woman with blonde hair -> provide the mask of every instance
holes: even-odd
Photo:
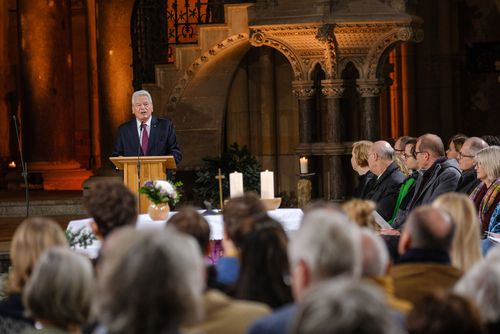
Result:
[[[357,185],[353,192],[353,198],[365,198],[371,189],[376,179],[376,175],[369,171],[368,161],[369,151],[373,143],[370,141],[364,140],[353,143],[352,147],[352,151],[351,164],[353,169],[357,172],[359,176]]]
[[[377,231],[381,229],[375,220],[374,214],[376,207],[376,203],[370,200],[352,199],[348,201],[343,203],[341,207],[347,216],[356,224],[361,227],[366,227],[372,230]]]
[[[477,212],[472,201],[465,194],[455,193],[445,193],[437,198],[432,205],[447,212],[451,217],[455,225],[455,230],[451,252],[451,260],[453,266],[460,269],[465,272],[477,262],[482,259],[481,244],[481,237]]]
[[[0,334],[18,333],[23,329],[33,325],[33,320],[24,316],[24,307],[22,303],[22,296],[23,290],[41,254],[47,249],[54,246],[62,246],[69,247],[64,233],[58,224],[53,220],[46,218],[28,218],[22,222],[15,232],[11,244],[10,250],[11,266],[6,286],[7,298],[0,302]]]

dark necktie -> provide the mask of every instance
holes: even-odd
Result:
[[[142,135],[141,146],[144,157],[145,156],[147,155],[148,142],[149,138],[148,139],[147,125],[146,123],[142,123],[141,125],[142,131]]]

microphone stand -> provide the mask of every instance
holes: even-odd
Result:
[[[28,174],[27,165],[23,157],[23,153],[20,140],[18,126],[17,119],[15,114],[13,114],[12,117],[14,123],[18,148],[20,156],[21,163],[22,169],[22,174],[24,181],[25,187],[25,191],[26,213],[26,217],[29,217],[29,206],[30,208],[29,195]]]
[[[140,197],[140,195],[139,191],[141,187],[141,182],[140,171],[141,167],[140,158],[140,154],[142,150],[141,144],[142,142],[143,129],[142,122],[140,127],[139,134],[139,143],[137,155],[137,160],[138,186],[138,193]],[[141,209],[141,207],[140,198],[138,198],[138,199],[139,213]],[[143,154],[144,156],[144,151]]]

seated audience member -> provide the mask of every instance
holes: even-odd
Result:
[[[450,254],[451,258],[451,265],[465,272],[477,262],[482,259],[481,244],[481,237],[479,228],[479,222],[477,216],[477,212],[472,202],[465,194],[453,193],[447,193],[440,196],[433,202],[432,206],[447,212],[450,216],[455,225],[455,230]]]
[[[390,267],[390,260],[387,248],[380,236],[368,229],[361,229],[362,268],[362,277],[367,281],[373,283],[378,286],[384,291],[389,307],[404,314],[408,313],[412,306],[409,302],[399,299],[394,296],[394,285],[392,279],[388,274]]]
[[[235,288],[234,296],[240,299],[250,300],[264,303],[274,309],[290,303],[293,301],[291,289],[286,279],[289,275],[289,264],[287,252],[288,240],[286,233],[280,223],[268,218],[267,220],[254,225],[253,230],[249,233],[247,238],[241,247],[240,258],[241,262],[240,275]]]
[[[454,292],[469,299],[474,302],[479,309],[483,321],[489,330],[488,333],[500,333],[500,248],[496,248],[490,252],[485,260],[481,261],[475,265],[468,271],[464,275],[457,283],[454,288]]]
[[[500,200],[500,146],[490,146],[478,152],[474,160],[476,163],[475,168],[477,172],[477,177],[481,182],[473,191],[470,196],[470,197],[474,202],[479,215],[479,219],[483,234],[488,229],[492,214]]]
[[[446,157],[449,159],[453,159],[457,160],[458,154],[460,151],[464,143],[467,138],[468,137],[462,134],[457,134],[453,136],[452,136],[448,143],[448,148],[446,151]]]
[[[271,334],[288,333],[290,325],[297,308],[309,289],[317,284],[342,274],[352,278],[359,278],[361,270],[361,253],[358,246],[359,242],[359,228],[348,219],[342,212],[330,210],[317,210],[306,213],[299,229],[290,241],[289,252],[291,279],[292,289],[296,303],[285,306],[277,310],[272,314],[257,321],[250,327],[249,334]]]
[[[243,196],[229,200],[225,206],[223,211],[224,231],[223,239],[222,243],[225,255],[218,259],[216,266],[217,277],[216,280],[218,284],[224,285],[229,287],[235,284],[238,280],[240,267],[239,260],[239,252],[248,234],[252,229],[252,224],[257,223],[267,217],[267,212],[260,199],[255,193],[245,193]]]
[[[353,197],[362,199],[365,198],[368,193],[371,189],[375,180],[376,180],[376,176],[369,170],[368,163],[368,159],[369,151],[373,143],[370,141],[363,140],[365,141],[359,141],[354,143],[352,147],[352,152],[351,163],[353,170],[357,172],[359,176],[358,180],[357,185],[354,189],[353,193]]]
[[[344,278],[339,278],[321,284],[307,295],[299,307],[290,333],[295,334],[390,334],[403,333],[391,316],[383,296],[378,289],[374,286],[354,281]]]
[[[399,262],[391,269],[391,275],[394,281],[396,296],[414,303],[424,295],[440,289],[447,289],[453,286],[462,274],[459,269],[452,267],[449,253],[453,239],[454,225],[449,215],[441,210],[426,205],[415,209],[409,216],[402,233],[399,243],[399,251],[401,255]]]
[[[397,156],[403,156],[405,151],[405,148],[409,141],[415,139],[414,137],[406,136],[400,136],[396,141],[394,145],[394,155]]]
[[[488,229],[488,232],[498,234],[500,234],[500,202],[496,207],[491,217],[490,222]]]
[[[98,281],[96,313],[103,328],[98,329],[110,334],[130,333],[135,334],[177,334],[181,323],[199,320],[202,311],[203,267],[200,249],[193,238],[171,228],[159,231],[125,228],[112,234],[104,246]]]
[[[417,170],[418,167],[415,155],[415,151],[416,139],[412,138],[406,144],[404,153],[403,157],[405,166],[410,173],[406,178],[400,188],[393,213],[388,223],[392,225],[395,218],[399,209],[401,208],[405,210],[414,193],[415,184],[419,174]]]
[[[406,321],[406,327],[409,334],[441,334],[445,333],[462,334],[481,334],[486,333],[481,323],[481,317],[476,306],[467,299],[455,294],[433,294],[424,297],[415,304]]]
[[[394,150],[386,141],[378,141],[373,144],[370,150],[368,160],[370,171],[378,177],[374,184],[372,190],[368,193],[367,198],[373,201],[378,205],[376,210],[387,222],[392,216],[400,187],[405,178],[397,166],[393,161]]]
[[[465,141],[460,150],[457,157],[462,174],[459,181],[456,191],[469,195],[481,181],[477,178],[477,174],[475,168],[475,164],[474,159],[477,153],[484,148],[488,147],[488,145],[485,141],[480,138],[476,137],[470,137]]]
[[[81,326],[87,322],[91,308],[94,282],[94,277],[92,265],[88,259],[66,248],[55,247],[46,251],[40,258],[36,265],[29,281],[25,288],[23,299],[28,314],[35,319],[44,327],[40,330],[34,329],[24,331],[23,334],[33,334],[37,333],[44,334],[64,333],[79,334]]]
[[[263,304],[254,302],[237,300],[229,297],[217,290],[211,288],[210,283],[211,277],[210,273],[207,273],[207,284],[208,288],[203,292],[203,301],[204,317],[203,321],[191,325],[183,326],[182,333],[191,334],[189,333],[221,334],[225,333],[244,334],[251,323],[261,317],[270,313],[270,308]],[[178,231],[191,235],[197,240],[201,250],[208,254],[209,250],[210,230],[210,226],[203,217],[194,208],[184,207],[168,221],[168,226],[175,226]],[[238,318],[238,322],[233,320]]]
[[[95,184],[84,197],[84,205],[89,215],[93,218],[92,229],[95,236],[99,239],[105,239],[114,229],[128,225],[135,225],[136,223],[138,214],[137,209],[137,201],[136,197],[123,183],[117,182],[101,182]]]
[[[10,250],[11,267],[8,275],[6,287],[7,297],[0,301],[0,333],[4,334],[19,333],[25,328],[33,327],[34,322],[32,319],[25,316],[25,310],[22,301],[22,296],[23,290],[33,271],[33,269],[41,254],[47,249],[54,246],[62,246],[69,247],[64,233],[58,224],[52,220],[47,218],[28,218],[22,222],[16,230],[11,243]]]
[[[489,135],[485,135],[481,137],[489,146],[500,146],[500,136]]]
[[[461,174],[455,163],[451,163],[444,155],[444,147],[441,139],[437,136],[433,134],[425,134],[418,138],[415,148],[415,154],[420,175],[417,178],[413,195],[405,209],[400,207],[393,222],[393,227],[399,229],[405,222],[410,211],[414,208],[424,204],[429,204],[440,195],[444,193],[454,191],[456,188]]]
[[[379,225],[375,222],[374,214],[376,207],[376,203],[370,200],[353,199],[342,203],[341,208],[352,221],[361,227],[366,227],[375,231],[377,231],[380,229]]]

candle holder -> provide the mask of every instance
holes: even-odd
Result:
[[[280,198],[282,197],[278,197],[276,198],[272,198],[262,199],[261,197],[261,201],[266,209],[266,210],[270,211],[278,209],[281,204],[282,199]]]
[[[304,209],[311,200],[312,189],[312,185],[311,178],[317,174],[315,173],[300,173],[299,175],[298,173],[299,179],[299,180],[297,184],[297,189],[298,207],[302,209]]]

